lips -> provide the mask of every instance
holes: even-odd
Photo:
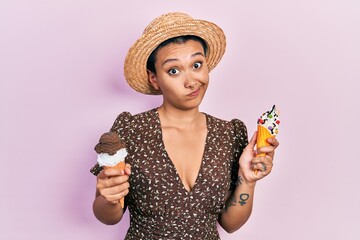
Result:
[[[194,97],[198,96],[200,92],[200,88],[198,88],[198,89],[194,91],[187,95],[187,96]]]

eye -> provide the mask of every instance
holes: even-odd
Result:
[[[194,69],[198,69],[202,66],[202,62],[197,62],[193,65]]]
[[[175,68],[173,68],[169,70],[168,73],[170,75],[175,75],[179,73],[179,70]]]

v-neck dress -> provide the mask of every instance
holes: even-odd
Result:
[[[187,239],[216,240],[220,239],[217,229],[217,220],[224,207],[226,193],[235,187],[238,174],[238,159],[248,142],[246,126],[240,120],[236,119],[229,121],[222,120],[206,114],[207,133],[203,157],[196,181],[191,191],[187,191],[182,182],[173,163],[166,152],[162,137],[162,132],[158,108],[134,115],[124,112],[119,115],[112,126],[111,131],[116,132],[125,141],[128,154],[125,161],[132,165],[132,173],[129,179],[130,190],[125,199],[125,205],[129,208],[130,218],[130,225],[125,240],[142,239]]]

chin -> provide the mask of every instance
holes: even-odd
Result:
[[[188,110],[196,108],[198,108],[202,102],[203,97],[197,99],[195,99],[192,101],[187,102],[184,107]]]

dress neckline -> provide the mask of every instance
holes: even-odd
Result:
[[[177,182],[181,185],[181,189],[183,189],[186,194],[192,194],[196,188],[196,187],[201,179],[206,157],[207,149],[209,141],[210,134],[209,133],[210,128],[209,127],[209,117],[207,113],[201,112],[201,113],[205,115],[206,123],[206,128],[207,130],[205,140],[203,153],[202,155],[200,167],[198,171],[196,179],[191,189],[188,190],[185,186],[182,180],[174,163],[171,159],[165,147],[165,144],[163,138],[163,132],[162,130],[160,116],[158,111],[159,107],[152,109],[155,114],[157,126],[160,137],[160,144],[161,150],[169,164],[174,171],[174,176]]]

